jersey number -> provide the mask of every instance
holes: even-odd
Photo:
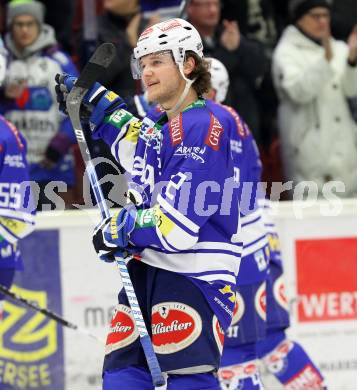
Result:
[[[18,183],[0,183],[0,207],[4,208],[19,209],[21,204],[20,184]]]

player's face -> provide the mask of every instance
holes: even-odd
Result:
[[[34,43],[37,39],[39,35],[40,31],[39,25],[36,19],[29,15],[20,15],[15,17],[12,25],[12,35],[15,45],[20,48],[24,48]]]
[[[134,13],[138,10],[138,0],[104,0],[103,2],[103,6],[104,10],[110,11],[114,13],[114,14],[125,15],[130,15]]]
[[[164,107],[170,107],[171,103],[175,103],[178,97],[182,92],[186,83],[181,76],[177,66],[172,57],[171,53],[156,53],[145,56],[140,59],[140,63],[142,74],[142,80],[148,96],[147,95],[149,101],[161,104]]]
[[[330,35],[330,14],[329,10],[323,7],[315,7],[305,14],[297,23],[300,28],[307,34],[313,38],[319,40]]]
[[[195,26],[210,27],[216,27],[219,23],[221,12],[221,7],[220,0],[191,0],[188,6],[187,11],[189,19]]]

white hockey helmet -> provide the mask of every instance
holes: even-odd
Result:
[[[216,91],[216,95],[215,100],[221,104],[226,98],[229,86],[230,81],[228,72],[226,68],[223,63],[218,60],[214,58],[206,58],[210,63],[211,85]]]
[[[140,58],[146,55],[164,51],[171,51],[175,62],[178,66],[182,76],[186,79],[183,73],[183,65],[185,58],[185,53],[188,51],[192,51],[202,58],[203,56],[203,46],[201,38],[195,27],[190,23],[182,19],[176,18],[155,24],[143,31],[138,40],[137,45],[134,49],[132,65],[132,71],[134,79],[141,79],[141,72],[139,64]]]

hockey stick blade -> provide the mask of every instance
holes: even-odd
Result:
[[[116,53],[115,48],[112,44],[103,44],[97,48],[97,49],[83,70],[67,98],[67,110],[75,132],[81,154],[86,167],[87,173],[103,219],[109,217],[110,213],[101,189],[97,175],[91,159],[90,153],[87,146],[86,136],[83,130],[80,118],[80,109],[83,98],[87,92],[110,64],[109,58],[114,59]],[[135,322],[136,327],[140,336],[140,340],[153,381],[153,384],[158,387],[164,385],[166,382],[162,374],[161,369],[145,324],[135,292],[125,262],[120,256],[114,256],[119,269],[124,288],[127,295]],[[103,48],[104,45],[110,45],[108,46]]]
[[[102,344],[105,342],[99,338],[91,333],[75,324],[70,322],[56,313],[47,309],[41,307],[36,303],[28,300],[13,292],[4,286],[0,284],[0,293],[9,297],[15,301],[20,303],[27,307],[32,309],[43,314],[44,316],[49,318],[55,321],[61,325],[84,334],[98,341]]]

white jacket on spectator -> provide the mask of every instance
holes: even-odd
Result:
[[[346,188],[346,192],[340,196],[357,195],[357,126],[352,117],[348,106],[347,97],[357,96],[357,67],[349,66],[347,60],[349,48],[343,41],[331,40],[333,55],[332,61],[328,62],[325,57],[325,51],[323,47],[306,36],[295,27],[291,25],[286,28],[273,55],[273,77],[280,101],[278,118],[281,142],[281,148],[286,180],[302,181],[307,180],[316,182],[320,191],[325,182],[332,180],[344,181]]]

